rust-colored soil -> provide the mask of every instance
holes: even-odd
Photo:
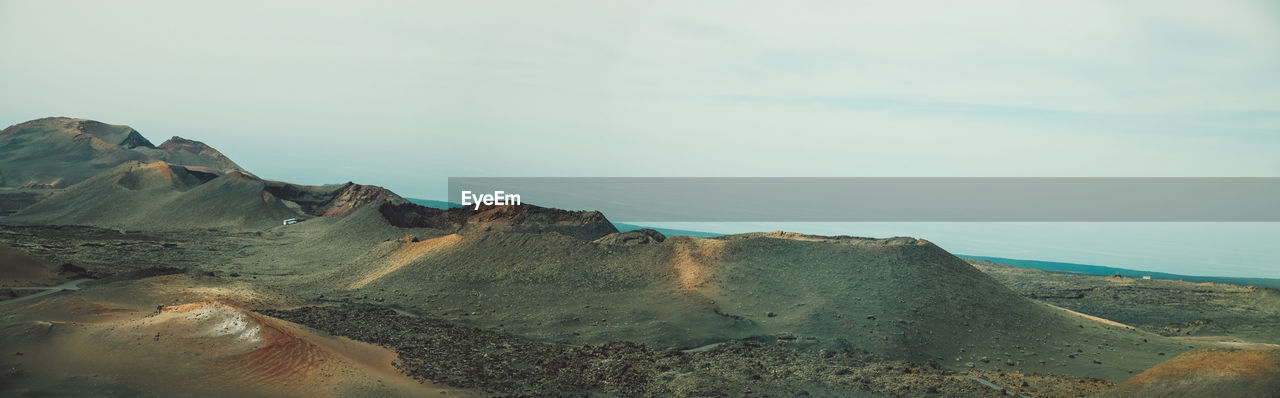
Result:
[[[1166,380],[1183,379],[1195,376],[1208,376],[1221,378],[1232,377],[1259,378],[1280,377],[1277,368],[1278,355],[1276,351],[1230,350],[1209,349],[1189,352],[1156,366],[1129,379],[1125,384],[1139,384],[1156,382]]]
[[[358,289],[391,273],[401,268],[426,254],[454,247],[463,240],[459,234],[451,234],[446,236],[415,242],[407,241],[403,242],[401,247],[396,249],[387,256],[385,264],[359,280],[350,284],[348,289]]]
[[[1211,396],[1234,397],[1280,397],[1280,350],[1233,350],[1213,348],[1188,352],[1151,368],[1135,376],[1113,389],[1102,394],[1107,397],[1200,397]]]
[[[686,290],[697,290],[705,286],[710,279],[713,268],[722,261],[726,242],[719,240],[714,240],[691,238],[679,240],[676,244],[672,261],[672,267],[676,270],[678,283]]]
[[[385,348],[320,334],[295,324],[259,314],[238,305],[219,301],[215,297],[240,298],[242,302],[255,302],[246,293],[228,294],[236,289],[235,285],[217,288],[177,275],[125,282],[40,299],[33,303],[0,307],[6,339],[0,342],[0,350],[11,353],[6,366],[21,370],[6,388],[21,395],[77,395],[80,387],[91,391],[112,386],[77,386],[73,380],[109,380],[127,385],[144,395],[229,396],[440,396],[442,389],[413,380],[393,368],[398,355]],[[139,298],[133,303],[105,300],[98,294]],[[203,300],[169,305],[143,304],[189,298]],[[468,392],[450,390],[451,395]]]

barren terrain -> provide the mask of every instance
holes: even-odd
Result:
[[[620,232],[599,212],[561,210],[528,205],[440,209],[418,206],[383,188],[353,183],[312,186],[260,179],[201,143],[176,137],[157,147],[129,127],[54,117],[12,126],[0,135],[6,188],[0,190],[0,295],[0,395],[335,396],[509,395],[514,396],[999,396],[1164,395],[1212,391],[1278,395],[1274,364],[1280,306],[1273,288],[1054,274],[962,259],[925,239],[805,235],[778,231],[712,237],[666,236],[651,230]]]

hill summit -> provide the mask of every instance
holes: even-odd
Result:
[[[49,117],[17,124],[0,131],[0,187],[51,188],[65,188],[129,161],[150,162],[162,161],[174,165],[202,167],[219,174],[235,171],[248,172],[216,150],[200,142],[175,137],[157,147],[134,128],[123,125],[113,125],[91,120],[61,117]]]

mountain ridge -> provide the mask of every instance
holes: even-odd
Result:
[[[203,143],[175,137],[158,147],[136,130],[126,125],[113,125],[87,119],[60,117],[47,117],[13,125],[0,132],[0,187],[51,188],[64,188],[80,182],[108,169],[129,161],[155,162],[160,161],[176,165],[206,167],[218,173],[248,172],[220,153]]]
[[[325,186],[306,186],[262,179],[242,170],[227,171],[204,164],[170,164],[145,152],[190,153],[112,144],[88,133],[69,131],[55,120],[0,137],[0,149],[30,153],[46,149],[26,146],[72,142],[78,148],[143,158],[74,163],[68,157],[68,177],[105,169],[70,185],[4,219],[39,224],[76,224],[151,231],[177,229],[230,235],[260,244],[242,246],[219,261],[194,265],[204,272],[223,273],[306,297],[390,306],[555,343],[579,345],[624,340],[665,348],[691,348],[732,340],[750,339],[803,348],[838,350],[862,349],[880,356],[959,371],[969,369],[1047,372],[1117,381],[1166,359],[1159,353],[1181,353],[1190,346],[1159,335],[1086,318],[1027,299],[928,240],[900,237],[883,239],[812,235],[775,231],[702,238],[641,232],[645,237],[629,245],[614,226],[601,212],[563,210],[529,205],[436,209],[414,204],[385,188],[353,183]],[[105,137],[131,140],[123,128],[97,127]],[[88,144],[61,139],[39,140],[43,134],[57,138],[72,136]],[[198,148],[194,143],[174,142],[167,147]],[[1087,349],[1092,365],[1077,356]],[[289,218],[303,219],[297,224],[280,223]]]
[[[383,187],[349,182],[338,185],[313,186],[261,179],[243,168],[216,149],[200,141],[174,136],[156,146],[130,126],[106,124],[88,119],[49,117],[16,124],[0,131],[0,156],[0,174],[0,187],[51,190],[54,194],[18,209],[4,209],[12,221],[36,223],[80,223],[97,226],[158,229],[191,227],[202,223],[230,228],[265,229],[279,224],[283,219],[314,217],[344,218],[369,205],[379,209],[388,222],[400,228],[429,227],[449,228],[462,233],[486,231],[537,232],[554,231],[590,240],[618,231],[600,212],[573,212],[534,206],[487,206],[475,211],[459,208],[441,212],[415,204]],[[235,214],[223,202],[239,203],[244,214],[253,214],[257,219]],[[185,207],[212,211],[190,214],[169,210]],[[208,214],[219,214],[226,219],[214,220]],[[228,191],[216,192],[215,186]]]

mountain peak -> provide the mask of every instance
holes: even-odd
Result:
[[[77,121],[75,127],[78,131],[95,136],[105,142],[130,149],[138,147],[155,148],[153,144],[134,129],[125,125],[112,125],[96,121],[82,119]]]
[[[173,136],[159,145],[159,149],[170,151],[185,151],[197,154],[201,154],[207,152],[210,154],[215,154],[219,157],[225,157],[215,149],[200,141],[186,139],[179,136]]]
[[[157,147],[140,133],[129,126],[109,124],[87,119],[63,117],[47,117],[17,124],[0,131],[0,186],[60,188],[75,184],[126,161],[140,161],[145,162],[162,161],[174,165],[205,167],[217,174],[238,171],[249,174],[220,152],[201,142],[175,136]]]
[[[253,176],[219,151],[203,142],[174,136],[164,142],[157,148],[162,152],[158,156],[169,159],[178,163],[205,166],[224,172],[238,171]]]
[[[0,138],[17,134],[26,130],[49,132],[65,131],[71,134],[81,134],[91,136],[107,144],[119,146],[128,149],[140,147],[155,148],[153,144],[137,131],[126,125],[114,125],[86,119],[63,117],[46,117],[25,122],[14,125],[0,132]]]

